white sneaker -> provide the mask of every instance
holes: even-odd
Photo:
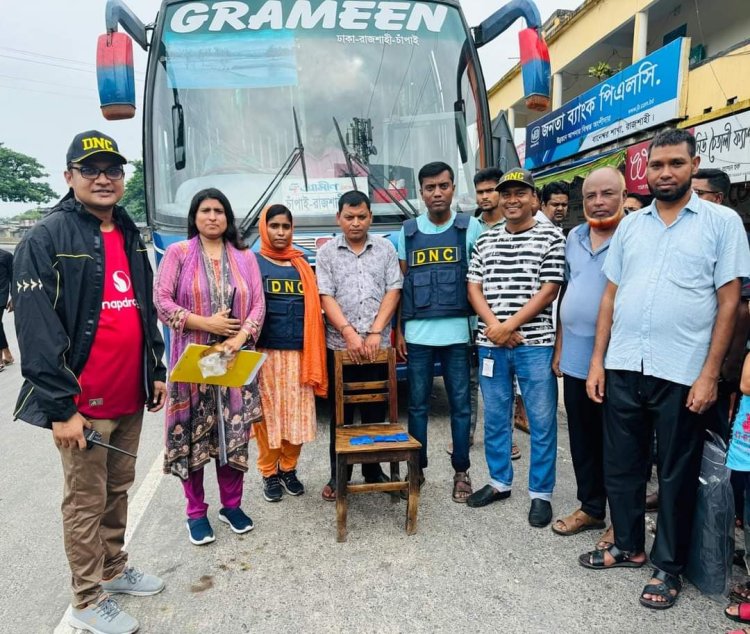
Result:
[[[163,590],[165,586],[164,581],[158,577],[140,571],[131,566],[127,566],[123,571],[121,575],[109,581],[102,581],[101,586],[104,592],[111,594],[126,594],[136,596],[149,596],[157,594]]]
[[[70,626],[96,634],[132,634],[138,630],[139,622],[120,608],[115,599],[105,594],[97,603],[91,604],[83,609],[72,608],[68,621]]]

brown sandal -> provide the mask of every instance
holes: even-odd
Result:
[[[336,500],[336,481],[332,478],[324,487],[322,491],[321,496],[324,500],[332,502]]]
[[[733,601],[741,602],[750,602],[750,581],[747,582],[736,584],[731,588],[729,595],[729,599]]]
[[[465,503],[473,491],[471,484],[471,480],[467,472],[456,472],[453,479],[454,483],[452,495],[453,501],[459,503]]]
[[[589,515],[582,510],[578,509],[565,518],[556,520],[551,528],[554,533],[563,536],[571,536],[587,530],[595,530],[604,528],[606,525],[603,520],[599,520]]]
[[[614,529],[611,524],[607,529],[601,536],[595,547],[598,550],[607,550],[610,546],[614,545],[615,541]]]

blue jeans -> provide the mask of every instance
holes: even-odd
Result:
[[[470,348],[465,344],[459,344],[444,346],[430,346],[407,343],[407,374],[409,386],[408,425],[409,433],[422,444],[420,452],[420,466],[423,470],[428,465],[427,454],[427,427],[433,380],[433,370],[435,361],[440,361],[449,404],[453,447],[451,462],[455,471],[466,471],[470,468],[469,449],[470,419],[471,415],[469,385]]]
[[[479,347],[479,378],[485,410],[485,452],[492,486],[501,492],[512,489],[513,471],[511,460],[512,430],[512,413],[514,398],[514,376],[518,380],[529,420],[531,444],[529,483],[529,491],[531,498],[551,499],[555,483],[557,440],[557,381],[551,369],[553,346],[530,346],[522,345],[512,349],[501,347]],[[494,363],[491,377],[485,376],[483,371],[485,359],[491,359]]]

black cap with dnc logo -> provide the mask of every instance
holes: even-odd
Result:
[[[505,173],[500,180],[495,189],[499,191],[508,185],[519,184],[524,185],[532,189],[535,189],[534,179],[530,171],[518,168],[516,169],[512,169]]]
[[[77,163],[93,157],[110,158],[122,164],[127,163],[127,160],[119,151],[116,141],[107,135],[95,130],[90,130],[77,134],[71,143],[67,152],[66,159],[67,164]]]

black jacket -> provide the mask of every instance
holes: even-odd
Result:
[[[13,263],[13,254],[0,248],[0,309],[4,309],[8,301],[10,285],[12,277]]]
[[[52,421],[65,421],[78,410],[73,398],[81,392],[78,379],[90,354],[100,314],[103,292],[104,254],[99,220],[75,200],[72,191],[26,234],[17,247],[14,258],[14,277],[11,290],[15,308],[15,321],[24,380],[13,417],[50,429]],[[135,225],[122,207],[114,207],[114,223],[123,231],[125,250],[129,263],[134,294],[139,307],[144,335],[144,384],[149,401],[152,397],[153,381],[165,381],[166,371],[162,361],[164,343],[158,328],[152,297],[152,272],[147,252]],[[118,368],[112,367],[112,381],[117,382]]]

